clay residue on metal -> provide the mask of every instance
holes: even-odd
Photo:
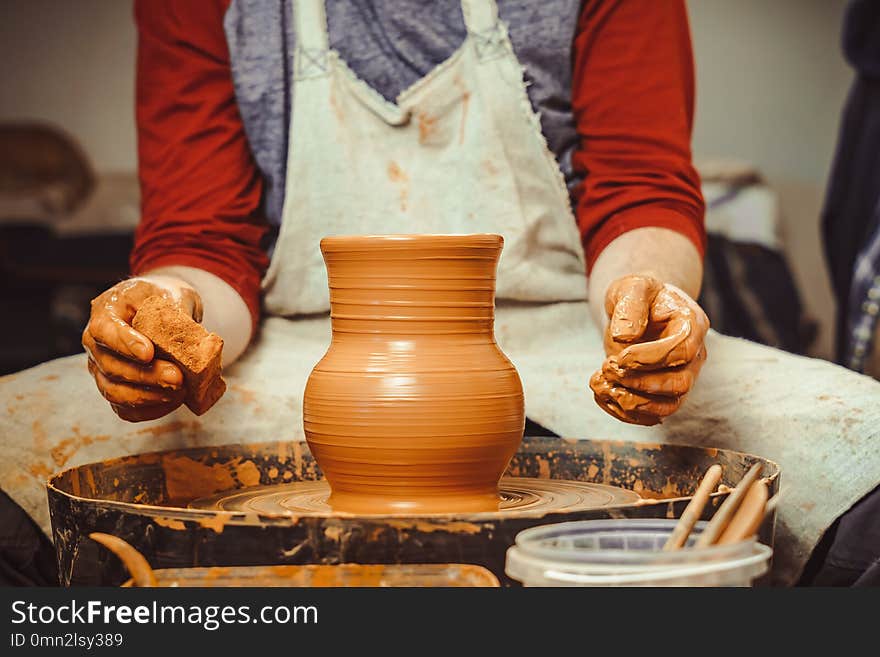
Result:
[[[184,522],[179,519],[160,516],[156,516],[153,521],[158,525],[175,530],[185,530],[186,526]]]
[[[169,500],[190,500],[220,491],[256,485],[260,483],[260,472],[253,461],[237,458],[224,463],[216,463],[209,465],[185,456],[169,456],[162,458],[162,468],[164,472],[167,495]]]
[[[441,522],[414,521],[400,520],[389,520],[387,523],[389,527],[398,530],[416,531],[423,533],[429,533],[440,531],[458,533],[476,534],[484,529],[482,526],[474,523],[461,521]]]
[[[229,518],[221,514],[217,514],[213,516],[199,519],[199,525],[203,527],[211,529],[218,534],[222,533],[229,519]]]

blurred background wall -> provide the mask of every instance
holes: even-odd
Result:
[[[688,0],[697,69],[697,111],[693,145],[695,157],[732,156],[754,163],[780,195],[782,228],[788,258],[807,310],[820,324],[819,335],[811,350],[814,355],[831,358],[833,330],[833,299],[819,242],[819,214],[836,141],[839,116],[853,74],[841,55],[840,36],[846,0]]]
[[[134,171],[136,167],[136,145],[133,107],[136,40],[131,0],[0,0],[0,80],[4,81],[0,94],[0,119],[42,119],[60,126],[77,138],[99,172]]]
[[[840,32],[845,0],[688,0],[699,77],[694,149],[696,157],[733,157],[755,164],[780,196],[786,253],[808,313],[820,323],[820,333],[810,353],[828,358],[831,353],[833,304],[818,238],[818,223],[824,187],[833,153],[839,115],[852,74],[840,55]],[[132,173],[136,166],[133,102],[134,67],[136,40],[130,0],[23,1],[3,0],[0,28],[0,77],[5,83],[0,95],[0,119],[45,119],[67,130],[80,141],[98,173]]]

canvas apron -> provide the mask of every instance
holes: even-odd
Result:
[[[265,302],[268,312],[286,316],[329,311],[327,276],[318,243],[326,235],[418,233],[499,233],[506,239],[498,271],[497,298],[527,301],[583,301],[586,297],[584,256],[563,177],[544,139],[526,93],[521,69],[492,0],[462,0],[468,36],[453,55],[391,102],[361,81],[329,45],[323,0],[297,0],[293,3],[296,38],[292,111],[283,220],[271,263],[264,281]]]
[[[463,0],[468,35],[462,45],[449,59],[390,103],[359,80],[329,47],[322,0],[294,1],[297,36],[288,176],[282,227],[264,283],[268,316],[249,350],[227,371],[228,392],[209,413],[197,419],[183,408],[160,420],[132,425],[116,418],[96,389],[81,355],[53,361],[0,380],[0,433],[6,458],[0,458],[0,486],[49,533],[44,481],[51,472],[87,462],[146,451],[241,442],[302,439],[302,394],[309,372],[326,351],[330,338],[326,274],[317,242],[328,234],[498,232],[506,238],[499,269],[495,336],[523,378],[527,416],[565,437],[693,444],[755,453],[781,463],[784,494],[776,529],[775,580],[792,584],[825,528],[880,481],[880,384],[823,361],[803,358],[711,332],[706,340],[709,357],[694,391],[680,410],[661,425],[649,428],[623,424],[604,413],[594,402],[586,381],[603,360],[602,340],[589,315],[582,249],[563,179],[527,97],[522,72],[493,1]]]

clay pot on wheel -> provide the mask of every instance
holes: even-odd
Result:
[[[524,400],[521,382],[515,368],[497,346],[494,336],[495,273],[504,240],[500,235],[476,234],[472,235],[402,235],[323,238],[321,244],[330,286],[332,341],[328,352],[312,371],[305,390],[303,416],[307,443],[331,486],[330,503],[336,511],[359,513],[403,513],[489,511],[498,509],[498,482],[521,441],[524,425]]]

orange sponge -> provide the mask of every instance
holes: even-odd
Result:
[[[185,404],[195,415],[203,415],[223,394],[227,386],[221,376],[223,340],[219,336],[208,331],[200,324],[181,311],[172,300],[159,296],[152,296],[145,300],[132,320],[132,326],[152,341],[157,349],[157,355],[175,362],[183,371],[186,390]]]

